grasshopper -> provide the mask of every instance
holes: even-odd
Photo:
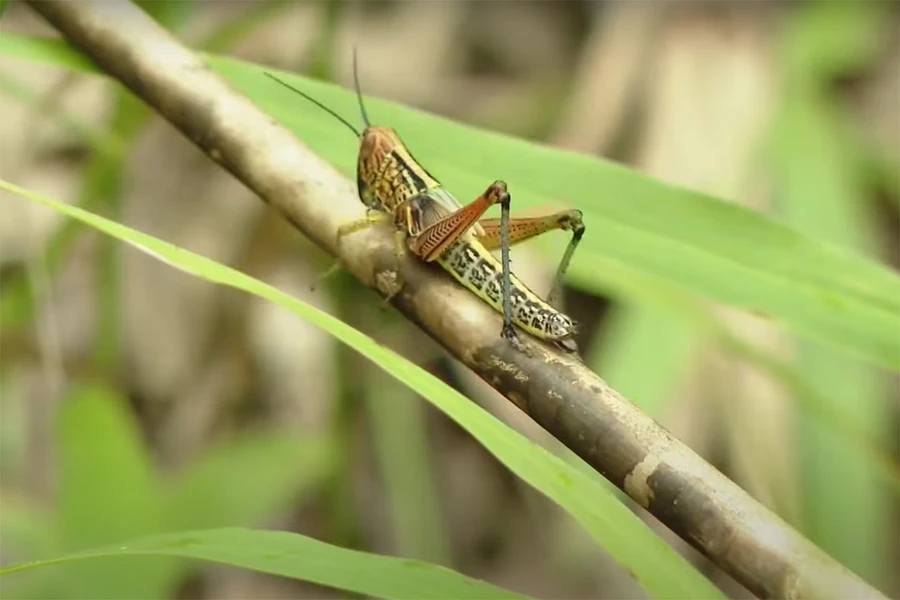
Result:
[[[365,129],[360,131],[337,113],[314,98],[271,74],[266,75],[329,113],[354,133],[360,140],[357,168],[357,182],[359,197],[367,209],[366,217],[341,225],[338,229],[338,238],[390,219],[395,227],[396,254],[401,257],[407,248],[421,261],[437,263],[459,282],[503,315],[504,323],[501,334],[518,349],[527,351],[517,337],[514,324],[538,338],[553,342],[568,352],[578,352],[574,339],[577,327],[574,321],[554,307],[564,275],[585,230],[580,210],[568,210],[541,216],[511,218],[509,212],[510,197],[505,181],[495,181],[477,198],[464,207],[414,158],[393,129],[370,124],[358,81],[356,54],[354,50],[353,72],[355,89]],[[509,247],[555,229],[572,231],[572,238],[557,269],[553,286],[545,302],[510,272]],[[501,204],[501,219],[480,218],[494,204]],[[501,249],[500,262],[490,251]]]

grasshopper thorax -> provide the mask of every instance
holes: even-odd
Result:
[[[360,148],[358,157],[357,178],[360,198],[367,206],[393,213],[410,198],[426,193],[440,185],[414,158],[393,129],[379,126],[367,126],[360,136]]]

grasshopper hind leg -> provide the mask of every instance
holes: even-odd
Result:
[[[554,230],[572,231],[573,235],[556,271],[553,285],[547,297],[547,303],[560,310],[558,301],[562,286],[563,280],[575,251],[585,232],[581,211],[573,209],[536,217],[510,217],[507,227],[509,245],[515,245]],[[484,232],[478,238],[487,249],[494,250],[502,247],[502,224],[499,219],[489,218],[478,222]]]
[[[504,183],[499,202],[501,206],[500,233],[501,249],[502,281],[503,326],[501,332],[501,336],[509,341],[515,349],[527,355],[531,355],[531,353],[519,337],[512,320],[512,304],[510,252],[510,235],[509,231],[510,209],[510,196],[507,192]]]
[[[581,240],[585,231],[585,227],[582,221],[582,213],[576,210],[571,213],[567,219],[566,228],[570,229],[573,233],[572,237],[558,266],[551,289],[547,297],[547,303],[560,310],[560,299],[562,294],[563,280],[575,251]]]

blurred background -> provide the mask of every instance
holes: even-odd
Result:
[[[8,194],[0,205],[0,557],[4,563],[50,556],[163,530],[240,525],[294,530],[343,546],[430,560],[517,591],[544,598],[640,598],[644,593],[562,511],[509,473],[454,424],[347,348],[278,307],[187,275]],[[189,45],[349,85],[352,45],[359,45],[365,92],[487,128],[611,159],[665,180],[740,203],[897,268],[900,196],[900,6],[895,2],[489,2],[436,1],[256,2],[146,2],[142,6]],[[584,325],[580,345],[591,368],[756,497],[887,595],[900,596],[898,521],[898,377],[792,334],[766,319],[684,294],[664,308],[621,293],[602,297],[570,287],[568,311]],[[75,203],[252,274],[328,311],[416,361],[534,440],[554,449],[550,437],[344,272],[310,292],[310,284],[332,261],[152,113],[107,80],[5,57],[0,64],[0,177],[63,201]],[[325,598],[344,593],[236,569],[122,559],[3,578],[4,597]],[[526,245],[513,251],[517,272],[537,289],[547,289],[558,258]],[[27,6],[12,4],[1,19],[7,32],[55,35]],[[654,526],[735,599],[750,594],[653,522]],[[715,315],[715,327],[701,327],[688,316],[699,309]]]

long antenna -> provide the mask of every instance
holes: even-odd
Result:
[[[298,94],[319,107],[337,119],[352,131],[358,138],[362,135],[359,130],[330,108],[306,93],[283,81],[277,77],[265,71],[265,75]],[[368,122],[364,110],[363,113],[364,121],[368,128]]]
[[[367,128],[371,126],[364,104],[358,77],[357,58],[357,46],[353,45],[353,72],[354,84],[363,120]]]

